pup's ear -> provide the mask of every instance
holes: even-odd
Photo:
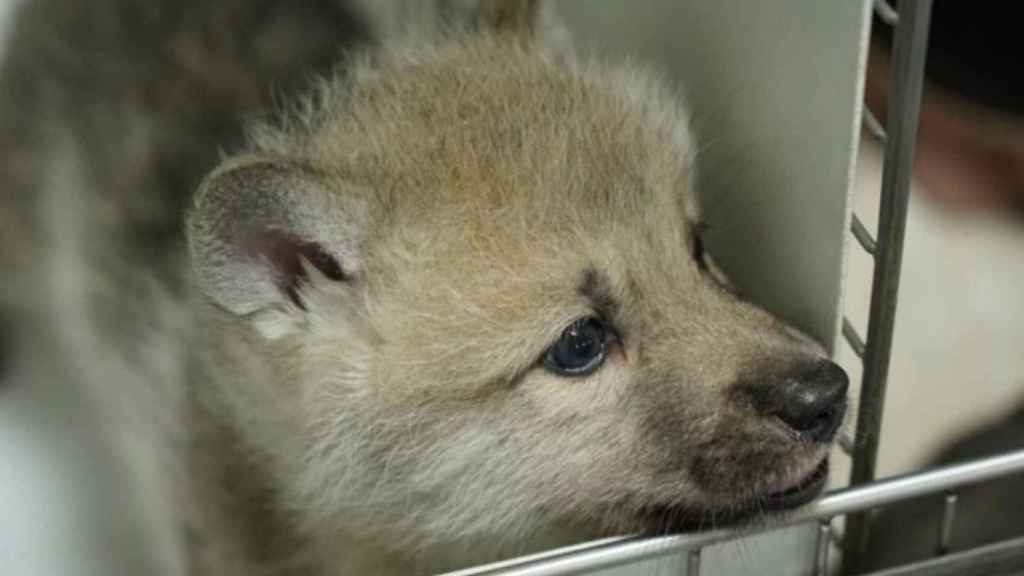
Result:
[[[201,185],[187,219],[187,233],[193,267],[200,289],[215,303],[235,315],[244,316],[268,309],[292,315],[302,313],[308,308],[301,291],[312,275],[317,281],[348,282],[357,274],[359,267],[359,249],[364,219],[351,197],[332,194],[321,177],[303,168],[276,161],[248,158],[230,162],[207,177]]]

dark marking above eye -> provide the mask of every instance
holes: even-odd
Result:
[[[612,294],[611,285],[607,276],[593,267],[588,267],[584,271],[582,280],[578,289],[579,293],[589,300],[594,310],[602,317],[609,320],[617,317],[620,307],[619,303]]]
[[[706,252],[705,248],[704,236],[709,228],[705,222],[696,222],[691,225],[692,231],[692,238],[691,255],[701,270],[707,270],[707,263],[705,257]]]

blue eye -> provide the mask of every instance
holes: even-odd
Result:
[[[609,339],[609,332],[603,322],[596,318],[591,317],[577,320],[564,330],[558,341],[547,352],[543,362],[546,368],[556,374],[567,376],[583,376],[591,374],[603,363]]]

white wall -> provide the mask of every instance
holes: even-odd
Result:
[[[859,124],[861,48],[865,40],[868,1],[810,2],[803,0],[646,0],[642,2],[565,0],[557,4],[579,44],[612,55],[626,54],[666,72],[690,102],[700,146],[701,187],[711,227],[711,249],[746,292],[755,299],[829,342],[835,337],[842,290],[843,247],[846,237],[847,201]]]
[[[861,86],[870,1],[810,2],[803,0],[645,0],[640,2],[580,0],[561,0],[559,10],[580,46],[614,57],[626,55],[664,71],[690,103],[701,151],[698,158],[699,184],[711,230],[708,244],[715,257],[749,296],[833,346],[837,338],[842,308],[850,190],[859,129]],[[706,553],[705,574],[805,574],[812,556],[813,527],[715,547]],[[608,574],[682,574],[686,566],[681,558]]]

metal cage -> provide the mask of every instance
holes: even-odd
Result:
[[[863,133],[885,145],[877,239],[873,237],[856,213],[850,221],[851,234],[862,249],[875,259],[867,337],[861,337],[847,317],[842,320],[842,335],[864,365],[855,438],[842,446],[852,460],[850,487],[832,492],[779,526],[738,530],[723,530],[657,538],[621,537],[592,542],[451,573],[446,576],[546,576],[583,574],[682,553],[687,554],[687,576],[700,575],[702,550],[710,545],[809,521],[818,525],[813,571],[816,576],[830,574],[830,551],[834,542],[839,541],[844,555],[840,570],[844,574],[861,574],[858,562],[868,543],[872,510],[904,500],[932,494],[945,494],[942,521],[935,529],[935,558],[872,573],[876,576],[968,574],[989,574],[1024,569],[1024,537],[948,554],[950,540],[956,527],[957,490],[963,486],[989,481],[1024,470],[1024,450],[961,464],[875,482],[875,473],[881,418],[871,416],[882,414],[890,358],[914,152],[922,90],[932,0],[903,0],[897,9],[884,0],[874,0],[874,13],[883,24],[893,28],[887,117],[884,125],[864,106]],[[845,529],[838,533],[834,520],[845,516]]]

